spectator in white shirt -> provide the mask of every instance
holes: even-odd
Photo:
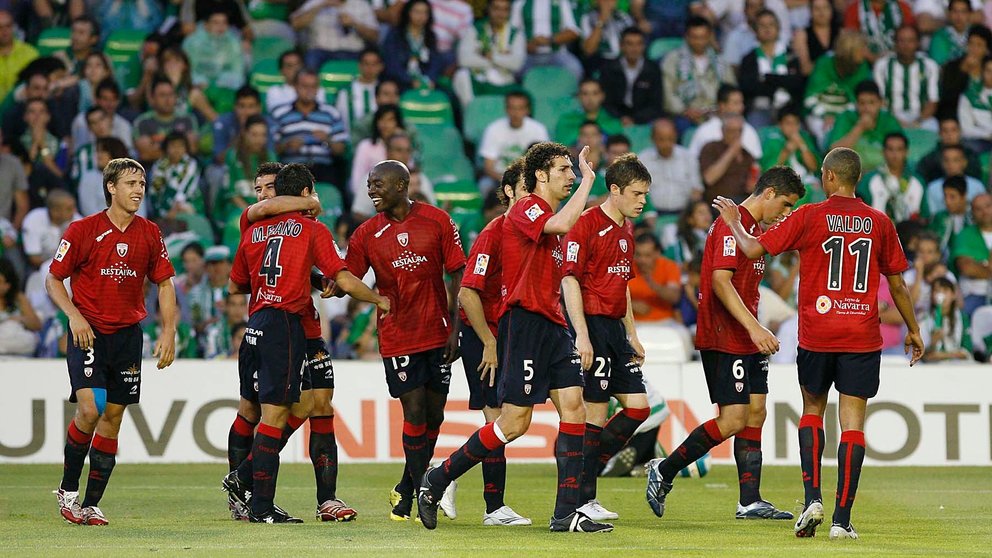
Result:
[[[650,197],[654,209],[660,214],[678,215],[693,201],[700,200],[703,192],[703,186],[699,170],[698,160],[692,157],[688,149],[677,144],[677,131],[674,122],[666,118],[656,120],[653,126],[651,138],[654,145],[640,152],[638,157],[648,170],[652,178]]]
[[[570,2],[566,0],[515,0],[512,10],[511,24],[524,31],[527,41],[527,49],[528,55],[522,73],[535,66],[560,66],[572,73],[578,81],[583,76],[583,68],[578,59],[568,51],[568,46],[579,39],[580,33]]]
[[[81,219],[81,215],[76,210],[76,202],[72,195],[62,189],[50,189],[46,201],[46,207],[34,209],[27,214],[22,224],[22,237],[24,252],[33,268],[37,268],[45,261],[54,257],[62,237],[71,222]]]
[[[730,114],[744,114],[745,105],[743,94],[739,88],[732,85],[725,84],[720,86],[717,95],[717,112],[695,130],[689,146],[689,151],[694,158],[698,159],[703,147],[710,142],[719,141],[723,138],[723,127],[722,116]],[[763,154],[763,150],[757,132],[751,124],[745,122],[742,132],[741,144],[756,160],[760,160]]]
[[[482,186],[486,191],[498,184],[508,164],[523,155],[527,148],[534,143],[549,140],[548,132],[544,125],[530,117],[531,107],[528,95],[522,92],[514,92],[507,95],[505,101],[506,116],[491,123],[486,129],[479,147],[479,155],[483,160],[485,177]]]
[[[270,114],[276,107],[294,102],[297,97],[296,89],[292,84],[297,73],[304,68],[304,59],[298,50],[290,50],[281,54],[279,58],[279,70],[284,80],[283,84],[270,87],[265,94],[266,113]],[[319,104],[326,104],[326,93],[323,87],[318,87],[317,100]]]
[[[324,62],[329,60],[356,59],[367,43],[374,44],[379,40],[379,28],[372,7],[367,0],[308,0],[290,15],[290,23],[296,31],[306,30],[309,35],[309,48],[306,54],[306,65],[316,72]]]

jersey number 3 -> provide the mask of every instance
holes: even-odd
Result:
[[[868,281],[872,243],[872,238],[857,238],[846,246],[848,252],[856,257],[855,265],[853,290],[857,293],[866,293],[868,289]],[[840,291],[843,277],[843,258],[845,250],[844,237],[834,235],[822,244],[823,251],[830,256],[827,284],[827,289],[831,291]]]
[[[258,274],[265,278],[266,286],[270,288],[275,288],[283,270],[279,263],[279,258],[283,241],[283,237],[279,236],[275,236],[270,238],[265,246],[261,265]]]

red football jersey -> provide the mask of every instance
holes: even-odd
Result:
[[[736,242],[730,229],[722,218],[718,218],[711,227],[706,240],[702,256],[699,299],[695,345],[698,350],[714,350],[737,355],[746,355],[760,352],[757,346],[752,343],[745,327],[738,322],[726,308],[714,292],[712,276],[714,270],[730,270],[734,272],[731,283],[752,315],[756,316],[759,299],[758,288],[765,272],[765,260],[761,258],[753,260],[747,258],[742,251],[738,250]],[[752,235],[758,235],[761,231],[756,221],[746,208],[740,206],[741,222],[745,231]]]
[[[561,280],[563,276],[563,256],[558,235],[543,233],[544,224],[553,216],[553,210],[547,202],[538,196],[531,194],[521,199],[507,212],[503,227],[504,234],[502,256],[504,284],[506,292],[500,311],[500,316],[506,312],[510,306],[517,306],[542,315],[554,322],[567,327],[561,306]]]
[[[501,261],[502,231],[504,216],[500,215],[491,221],[479,234],[471,248],[465,273],[463,275],[461,286],[473,289],[479,293],[487,323],[494,336],[497,332],[499,307],[502,300],[502,268]],[[464,311],[460,309],[461,321],[467,325],[471,325]]]
[[[408,215],[403,221],[394,221],[381,212],[359,226],[350,240],[346,259],[351,270],[359,277],[363,277],[370,266],[374,271],[379,292],[390,300],[392,308],[387,318],[378,317],[380,355],[386,357],[408,355],[444,346],[451,331],[447,289],[443,274],[455,272],[466,265],[458,229],[448,214],[438,208],[414,201]]]
[[[584,313],[616,319],[623,318],[627,310],[626,294],[628,281],[633,277],[633,223],[627,218],[623,225],[618,225],[598,206],[584,212],[563,240],[565,256],[564,274],[574,276],[580,284]]]
[[[298,214],[285,214],[276,216],[251,224],[242,236],[234,261],[231,273],[231,280],[240,285],[250,284],[251,290],[249,315],[265,307],[275,307],[307,318],[313,316],[310,279],[311,268],[316,265],[328,278],[347,268],[337,253],[331,233],[324,225]]]
[[[159,227],[150,221],[136,215],[126,230],[122,231],[110,221],[105,210],[70,224],[64,235],[50,267],[50,273],[60,279],[71,278],[72,301],[91,326],[102,333],[108,334],[139,322],[146,317],[143,286],[146,277],[156,285],[175,275]]]
[[[800,255],[800,287],[798,299],[800,317],[799,346],[807,350],[825,352],[872,352],[882,349],[882,340],[879,327],[877,293],[881,275],[893,275],[901,273],[909,267],[892,222],[885,214],[872,208],[859,199],[832,196],[826,201],[801,207],[758,239],[766,250],[774,255],[790,250],[798,250]]]
[[[317,339],[322,338],[321,325],[319,319],[319,314],[314,304],[311,296],[310,312],[302,316],[302,324],[307,339]],[[240,220],[240,230],[243,236],[245,231],[251,224],[248,218],[249,205],[242,213]]]

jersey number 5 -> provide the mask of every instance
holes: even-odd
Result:
[[[279,258],[283,241],[283,237],[279,236],[275,236],[270,238],[265,246],[261,265],[258,274],[265,278],[266,286],[271,288],[275,288],[283,270],[279,263]]]
[[[857,238],[847,245],[847,252],[856,256],[853,291],[857,293],[866,293],[868,289],[868,281],[872,243],[872,238]],[[822,244],[823,251],[830,256],[827,285],[827,289],[831,291],[837,291],[841,290],[843,270],[843,257],[845,250],[844,237],[834,235]]]

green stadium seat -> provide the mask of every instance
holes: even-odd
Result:
[[[545,125],[548,130],[549,134],[553,135],[557,127],[558,120],[562,114],[581,110],[581,105],[575,96],[567,96],[565,97],[555,97],[537,98],[534,103],[533,118]]]
[[[636,153],[653,145],[651,140],[652,126],[649,124],[643,124],[641,125],[634,125],[624,128],[623,133],[631,140],[631,150]]]
[[[214,231],[208,219],[204,216],[199,214],[194,213],[192,214],[181,214],[177,216],[179,220],[185,222],[187,226],[187,230],[193,233],[210,244],[212,244],[214,239]]]
[[[983,184],[988,184],[990,176],[990,152],[987,151],[980,154],[979,158],[982,174],[981,180]]]
[[[454,126],[454,114],[448,97],[443,92],[427,89],[410,90],[402,94],[400,101],[400,108],[406,123],[418,126],[423,125],[443,125]]]
[[[333,222],[343,213],[343,199],[339,189],[335,186],[329,183],[319,182],[315,184],[315,189],[321,204],[322,210],[321,219],[325,224],[329,221],[333,227]]]
[[[147,34],[141,31],[122,29],[110,34],[105,45],[104,52],[111,61],[117,81],[125,90],[137,87],[141,77],[140,53]]]
[[[476,144],[480,143],[485,129],[489,124],[505,115],[505,97],[501,95],[483,95],[475,97],[466,109],[464,123],[466,138]]]
[[[40,34],[36,43],[36,47],[40,56],[48,56],[58,52],[66,50],[70,45],[71,28],[65,27],[52,27],[43,30]]]
[[[648,49],[647,58],[654,61],[659,61],[663,59],[666,54],[683,46],[684,40],[680,37],[656,38],[650,45]]]
[[[578,89],[577,81],[571,73],[563,68],[552,66],[538,66],[529,70],[523,77],[523,88],[535,101],[539,99],[570,97],[575,95]]]
[[[319,72],[321,86],[325,89],[328,99],[334,99],[337,91],[349,85],[358,75],[358,62],[354,60],[329,60],[322,65]]]
[[[420,158],[425,159],[439,158],[443,160],[449,158],[453,155],[464,155],[464,141],[458,129],[452,126],[424,124],[417,126],[416,130],[419,141]]]
[[[914,129],[908,128],[903,130],[908,140],[908,146],[907,161],[910,168],[915,168],[917,162],[936,147],[939,142],[939,135],[935,132],[922,129]]]
[[[437,202],[441,207],[459,208],[478,211],[482,205],[482,196],[476,183],[472,180],[459,180],[451,182],[440,182],[434,184],[434,191]]]
[[[252,43],[252,58],[255,63],[264,60],[274,60],[278,62],[279,56],[283,53],[294,48],[294,44],[282,37],[268,36],[256,38]]]
[[[475,181],[475,170],[470,160],[462,154],[454,156],[449,156],[443,159],[437,158],[424,158],[422,165],[422,170],[431,180],[435,184],[446,182]]]
[[[252,87],[255,87],[264,96],[268,89],[274,86],[283,85],[285,81],[279,70],[277,60],[262,60],[255,62],[252,68],[249,81]]]

